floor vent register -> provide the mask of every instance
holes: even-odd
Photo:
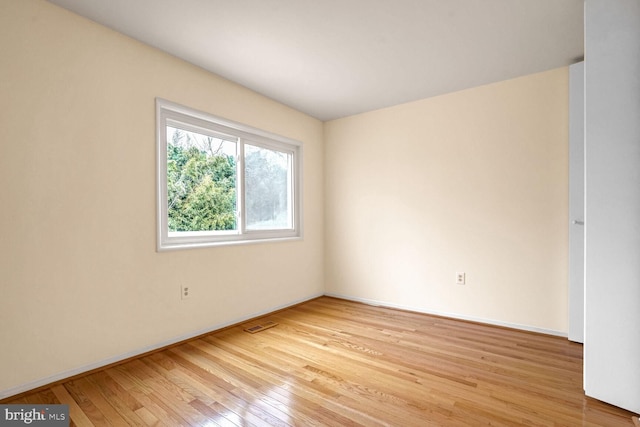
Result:
[[[265,321],[258,324],[254,324],[245,328],[243,330],[252,334],[263,331],[278,325],[278,323],[271,321]]]

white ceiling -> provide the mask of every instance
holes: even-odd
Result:
[[[48,0],[54,3],[183,59],[319,119],[328,120],[564,66],[577,61],[583,56],[583,0]]]

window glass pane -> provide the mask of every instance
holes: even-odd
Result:
[[[167,208],[169,232],[187,232],[233,230],[237,230],[236,175],[236,143],[170,126],[167,126]]]
[[[291,174],[292,170],[292,154],[246,144],[244,148],[245,178],[246,228],[252,230],[293,229]]]

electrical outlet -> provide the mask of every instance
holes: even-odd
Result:
[[[191,298],[190,297],[190,287],[186,285],[181,285],[180,288],[181,294],[181,298],[182,300]]]
[[[457,272],[456,275],[456,284],[463,285],[466,283],[466,273],[462,272]]]

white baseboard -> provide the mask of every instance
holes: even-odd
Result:
[[[481,318],[453,313],[430,310],[422,308],[397,304],[388,302],[356,297],[333,293],[325,293],[326,296],[363,303],[368,305],[392,308],[421,313],[435,315],[450,318],[469,321],[491,325],[504,327],[526,331],[568,338],[568,334],[565,332],[526,325],[506,322],[489,319]]]
[[[4,399],[25,392],[81,374],[125,360],[184,341],[233,325],[283,309],[317,298],[324,294],[320,293],[319,294],[268,309],[263,311],[238,318],[197,331],[176,337],[159,343],[134,350],[129,352],[105,359],[86,365],[45,377],[4,390],[0,390],[0,399]]]

